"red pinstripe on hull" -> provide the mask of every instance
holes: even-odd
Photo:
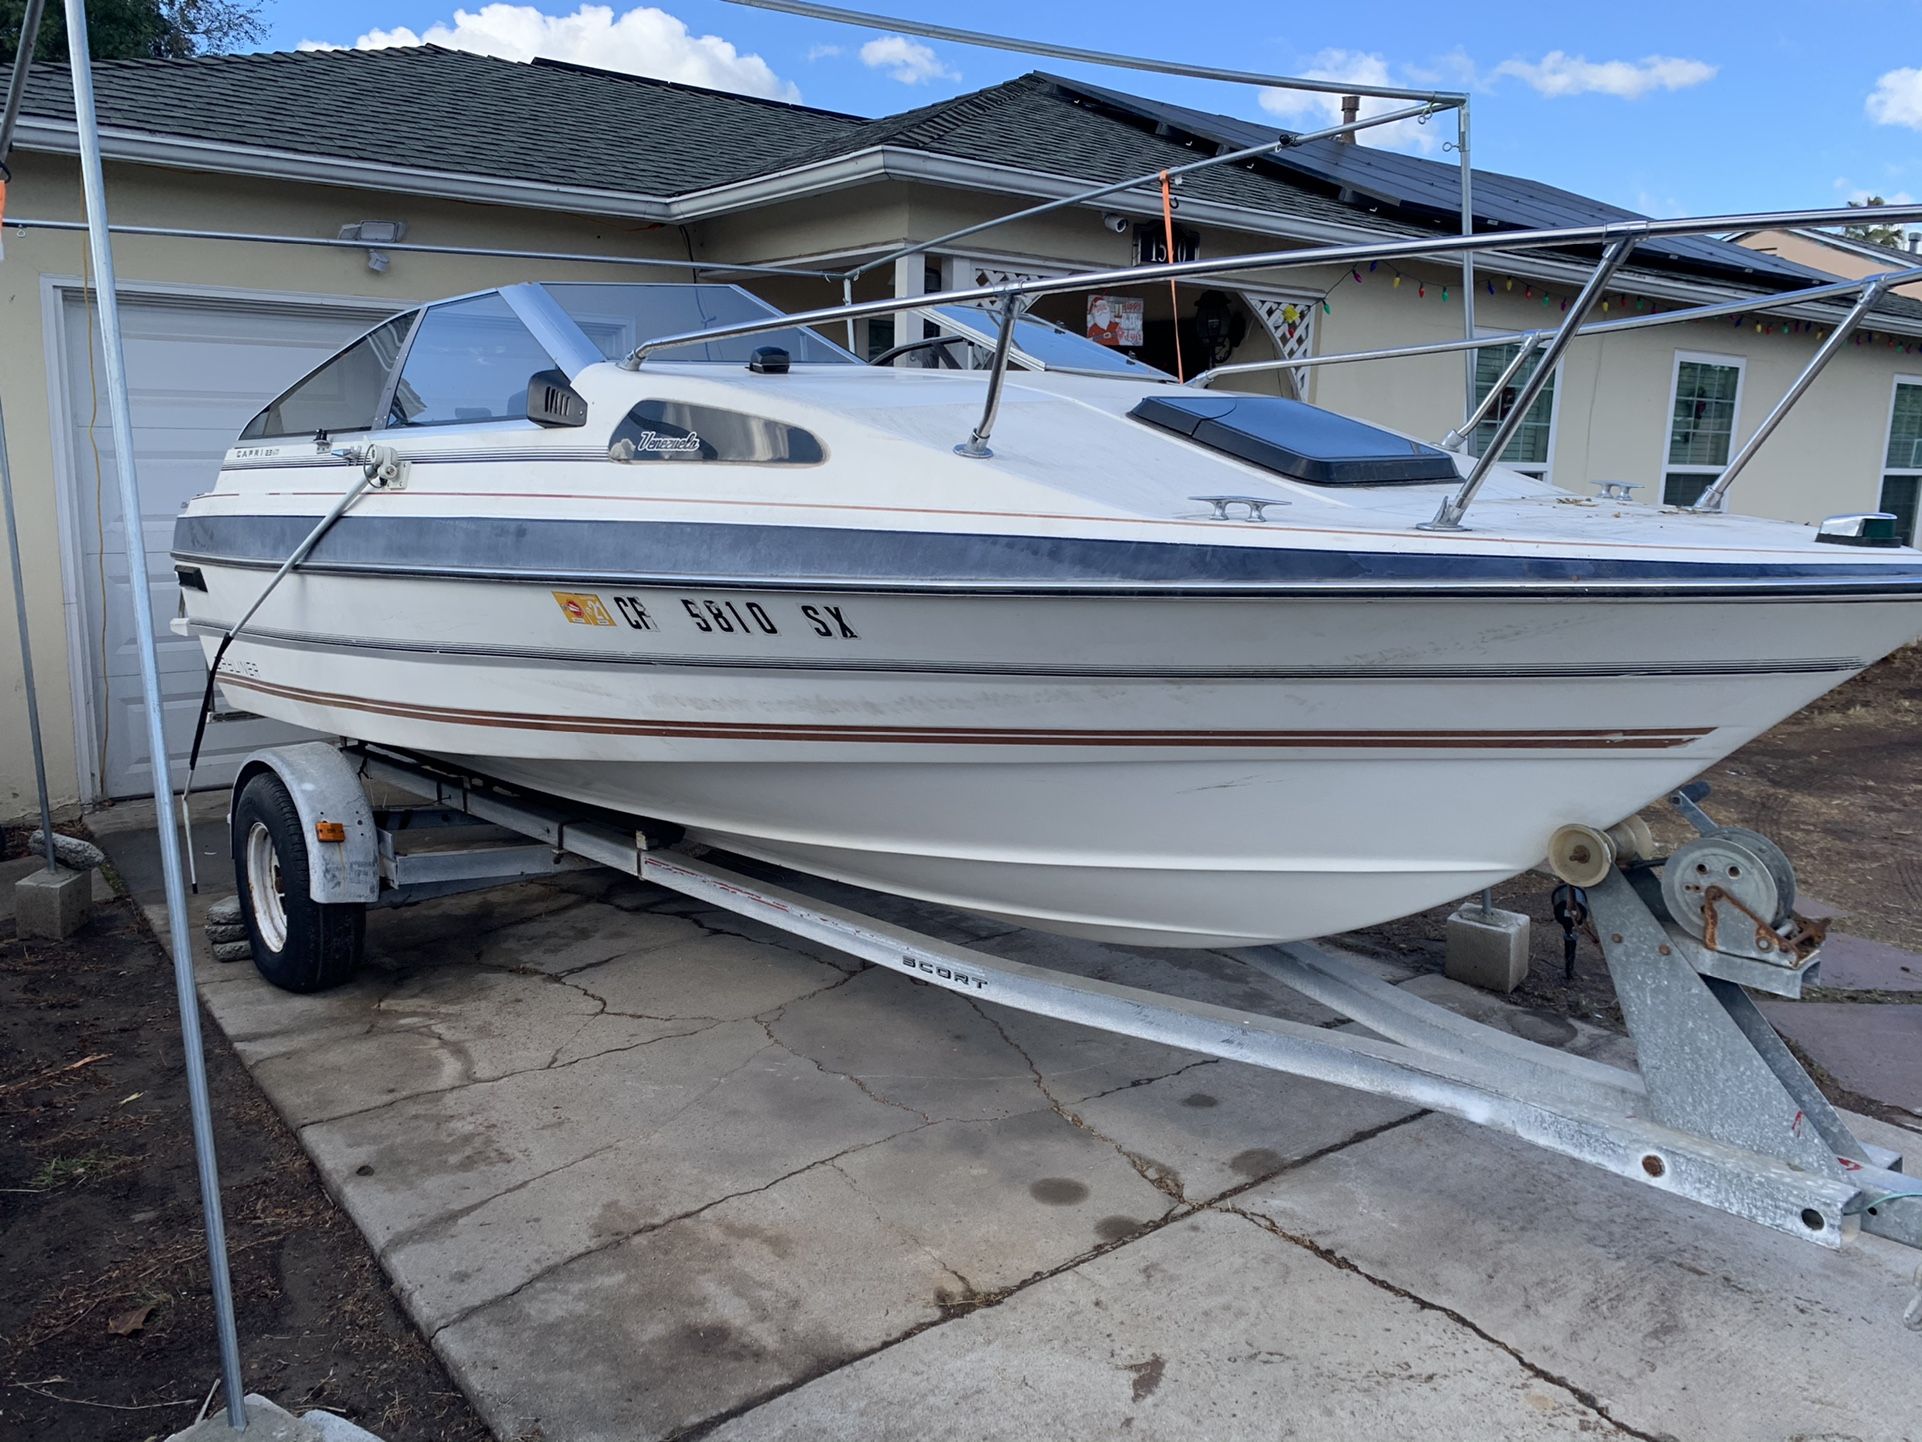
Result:
[[[1662,750],[1686,746],[1711,734],[1713,728],[1606,728],[1457,731],[1433,730],[1261,731],[1176,731],[864,726],[799,723],[743,723],[561,715],[467,709],[340,695],[222,673],[222,685],[325,707],[456,725],[537,731],[667,738],[900,744],[1321,749],[1595,749]]]

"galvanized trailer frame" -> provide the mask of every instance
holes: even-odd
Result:
[[[314,901],[379,905],[599,864],[975,999],[1392,1098],[1489,1127],[1621,1176],[1833,1248],[1860,1229],[1922,1249],[1922,1180],[1900,1174],[1901,1156],[1858,1139],[1769,1026],[1742,984],[1793,996],[1819,972],[1819,953],[1804,950],[1793,963],[1768,964],[1704,946],[1665,915],[1650,865],[1609,864],[1588,891],[1593,919],[1640,1060],[1633,1072],[1529,1042],[1407,994],[1312,943],[1244,949],[1239,958],[1367,1029],[1337,1031],[1036,967],[947,942],[744,875],[695,852],[671,825],[640,825],[384,748],[311,743],[256,752],[240,769],[235,794],[264,770],[287,783],[301,815]],[[410,850],[408,836],[452,828],[455,843],[479,822],[473,845]],[[417,806],[376,805],[366,795],[371,783],[421,796]]]

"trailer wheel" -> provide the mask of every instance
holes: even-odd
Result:
[[[347,982],[357,970],[363,950],[365,910],[363,903],[317,903],[311,899],[307,849],[298,810],[284,783],[272,772],[263,772],[246,783],[234,808],[231,833],[237,890],[255,964],[262,975],[275,986],[294,993],[316,993]]]

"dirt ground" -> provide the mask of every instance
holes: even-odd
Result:
[[[0,1239],[6,1282],[0,1293],[0,1438],[31,1442],[130,1442],[167,1435],[193,1422],[218,1372],[172,971],[131,901],[102,907],[84,935],[64,945],[23,940],[0,921]],[[204,1027],[246,1382],[292,1411],[334,1409],[392,1441],[485,1442],[490,1436],[396,1304],[371,1253],[220,1034],[209,1022]],[[6,838],[8,855],[20,852],[18,834]]]
[[[1922,642],[1896,653],[1771,730],[1702,776],[1712,790],[1701,804],[1717,822],[1755,828],[1782,844],[1795,868],[1804,911],[1814,902],[1834,915],[1834,928],[1896,946],[1922,950],[1922,791]],[[1523,1005],[1624,1029],[1608,974],[1592,939],[1579,942],[1576,980],[1565,981],[1562,933],[1549,908],[1554,882],[1545,874],[1526,874],[1494,888],[1495,905],[1532,917],[1530,973],[1512,999]],[[1444,926],[1451,905],[1340,938],[1345,945],[1439,971],[1442,967]],[[1677,843],[1694,833],[1665,802],[1643,812],[1662,844]],[[1817,1073],[1834,1100],[1879,1115],[1881,1105],[1831,1086]]]
[[[171,970],[128,901],[106,907],[86,936],[66,945],[21,942],[0,922],[0,1226],[8,1283],[0,1300],[0,1438],[55,1442],[159,1438],[191,1422],[213,1383],[215,1355]],[[370,1251],[224,1041],[209,1025],[208,1046],[237,1302],[249,1384],[293,1410],[334,1408],[392,1441],[484,1442],[488,1435],[397,1306]],[[1803,890],[1842,914],[1843,929],[1892,944],[1922,949],[1922,850],[1913,798],[1922,794],[1922,647],[1910,647],[1766,735],[1709,773],[1711,815],[1772,834],[1796,861]],[[1560,933],[1548,914],[1549,880],[1528,875],[1496,888],[1497,903],[1534,917],[1532,969],[1517,1002],[1621,1026],[1607,974],[1592,942],[1582,942],[1575,983],[1564,982]],[[1343,938],[1344,943],[1440,970],[1446,907]],[[1662,837],[1678,840],[1687,830],[1662,807],[1648,812]],[[0,835],[0,854],[19,855],[21,835]]]

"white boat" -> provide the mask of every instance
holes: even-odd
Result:
[[[313,729],[438,758],[514,785],[684,827],[694,839],[805,871],[1059,932],[1175,948],[1286,940],[1344,932],[1457,898],[1531,867],[1563,824],[1614,824],[1922,631],[1922,553],[1874,544],[1874,518],[1811,527],[1582,496],[1303,404],[1187,387],[1061,331],[980,315],[982,340],[1006,336],[1015,370],[977,370],[867,366],[728,285],[522,285],[446,301],[389,321],[266,407],[178,522],[174,546],[190,629],[211,657],[349,485],[373,477],[224,648],[217,675],[229,704]],[[1472,527],[1422,529],[1475,468]],[[719,338],[654,348],[648,338],[719,328]]]

